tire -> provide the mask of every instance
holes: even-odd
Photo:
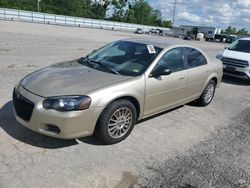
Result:
[[[216,84],[214,80],[210,80],[204,90],[202,94],[198,100],[197,101],[200,107],[201,106],[207,106],[212,100],[213,99],[216,87]]]
[[[137,116],[136,108],[135,107],[130,101],[121,99],[123,100],[118,100],[113,102],[106,107],[101,114],[98,120],[97,125],[97,130],[96,128],[98,138],[105,144],[114,144],[126,139],[133,129],[136,122]]]

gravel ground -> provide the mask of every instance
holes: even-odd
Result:
[[[250,187],[250,116],[250,85],[240,79],[224,78],[222,84],[217,90],[214,100],[208,107],[202,108],[189,104],[138,123],[130,136],[124,141],[118,144],[110,146],[102,145],[96,138],[92,137],[73,140],[61,140],[40,135],[25,128],[16,122],[13,116],[12,109],[11,94],[13,88],[20,78],[33,71],[57,62],[78,58],[107,43],[118,39],[135,37],[135,34],[103,30],[14,22],[0,21],[0,135],[0,188],[29,187],[145,187],[226,187]],[[224,44],[198,41],[181,41],[198,46],[213,57],[224,48]],[[162,40],[181,40],[179,39],[162,37]],[[157,37],[155,36],[141,35],[141,37]]]

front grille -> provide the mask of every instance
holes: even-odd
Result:
[[[249,66],[249,65],[248,61],[241,60],[230,58],[223,57],[221,60],[225,66],[226,65],[236,67],[244,68]]]
[[[27,121],[29,121],[31,117],[34,107],[34,103],[27,99],[21,95],[16,93],[15,89],[13,92],[13,103],[17,116],[18,116],[24,120]]]

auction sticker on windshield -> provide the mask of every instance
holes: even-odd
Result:
[[[156,52],[156,51],[153,45],[147,45],[148,52],[151,54],[155,54]]]

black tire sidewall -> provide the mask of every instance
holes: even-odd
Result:
[[[206,86],[199,100],[200,105],[203,106],[208,106],[206,105],[210,104],[214,97],[216,86],[216,84],[214,80],[210,80]],[[210,85],[213,84],[214,88],[213,96],[212,97],[210,101],[208,102],[205,101],[205,94],[207,89],[209,85]]]
[[[137,113],[136,110],[135,106],[131,102],[127,100],[121,99],[122,100],[117,100],[111,103],[104,109],[99,118],[97,124],[98,127],[97,128],[98,137],[106,144],[114,144],[119,142],[123,140],[128,137],[129,133],[130,134],[133,129],[136,122]],[[120,138],[115,139],[115,138],[110,137],[109,133],[108,132],[108,127],[107,127],[109,120],[111,116],[117,109],[122,108],[122,107],[126,107],[130,109],[132,113],[132,123],[129,129],[125,135]]]

